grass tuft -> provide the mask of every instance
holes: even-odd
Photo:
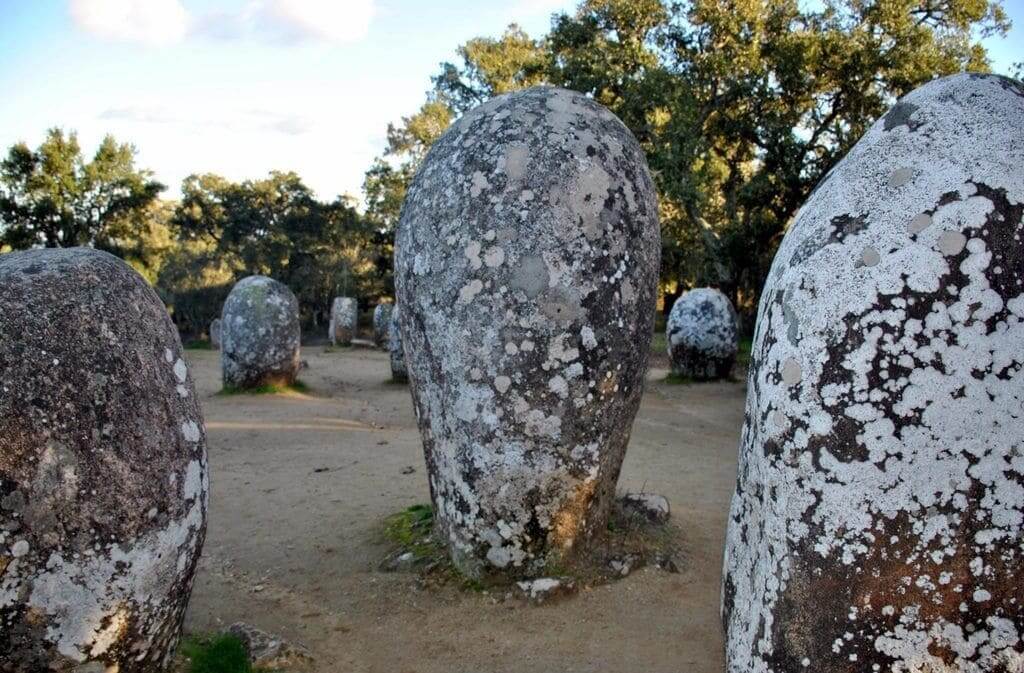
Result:
[[[225,386],[217,393],[222,396],[245,395],[282,394],[291,392],[304,393],[309,393],[310,387],[300,380],[297,380],[291,384],[270,384],[249,388],[233,386]]]
[[[185,350],[214,350],[211,342],[206,339],[197,339],[186,342],[183,346]]]
[[[664,379],[665,383],[676,385],[688,385],[696,382],[690,377],[685,376],[672,371],[670,371]]]
[[[184,640],[179,649],[179,653],[185,656],[189,661],[187,673],[254,673],[244,645],[240,639],[230,634],[220,634],[206,637],[190,637]]]

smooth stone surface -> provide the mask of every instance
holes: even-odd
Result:
[[[220,318],[216,318],[211,323],[209,330],[209,336],[211,347],[214,349],[219,350],[221,341],[221,326],[222,322]]]
[[[960,75],[934,81],[910,93],[870,129],[811,196],[788,231],[776,257],[762,297],[753,349],[738,482],[730,517],[724,570],[723,607],[729,672],[1016,671],[1024,658],[1024,533],[1024,348],[1024,171],[1024,87],[996,76]],[[862,251],[871,248],[879,257],[867,265]]]
[[[374,342],[380,348],[388,348],[389,340],[389,332],[391,321],[391,315],[394,305],[389,303],[380,303],[375,307],[372,319],[374,335]]]
[[[332,303],[328,337],[333,345],[350,346],[356,335],[358,323],[358,302],[352,297],[336,297]]]
[[[732,370],[738,351],[738,323],[736,311],[728,298],[719,290],[712,288],[696,288],[685,292],[676,299],[666,323],[666,333],[669,356],[673,372],[680,376],[697,380],[711,380],[727,378]]]
[[[295,381],[300,365],[300,329],[298,303],[292,291],[282,283],[264,276],[249,276],[236,283],[225,302],[222,315],[221,340],[221,357],[223,385],[227,388],[251,388],[267,385],[290,385]]]
[[[388,347],[392,379],[397,382],[408,382],[408,374],[403,347],[401,331],[399,326],[400,310],[396,305],[389,312],[389,326],[387,331],[388,337]]]
[[[0,627],[0,671],[90,670],[147,673],[162,670],[176,647],[205,533],[208,485],[205,427],[176,327],[150,286],[121,260],[90,248],[32,250],[0,255]]]
[[[459,119],[433,146],[408,192],[396,237],[396,284],[405,354],[426,455],[437,529],[457,566],[469,576],[499,580],[540,576],[604,531],[634,415],[640,402],[652,333],[661,245],[655,193],[642,151],[631,133],[613,114],[580,94],[553,88],[534,88],[495,98]]]

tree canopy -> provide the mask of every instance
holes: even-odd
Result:
[[[12,146],[0,164],[0,243],[13,248],[23,248],[41,245],[47,247],[98,246],[114,245],[113,239],[137,236],[148,226],[148,211],[165,186],[153,180],[151,172],[135,168],[135,147],[117,142],[112,136],[105,137],[91,160],[85,160],[75,133],[55,128],[48,132],[42,144],[34,151],[23,142]]]
[[[1009,23],[998,0],[827,0],[816,4],[793,0],[584,0],[574,13],[553,16],[550,33],[534,40],[513,25],[499,38],[473,38],[459,49],[460,63],[443,63],[422,109],[389,130],[387,150],[367,175],[367,192],[381,208],[380,224],[393,227],[406,186],[430,145],[451,121],[491,96],[542,82],[587,93],[619,115],[644,147],[659,191],[663,234],[663,286],[669,296],[688,286],[713,285],[724,289],[746,312],[752,312],[775,250],[788,223],[813,188],[896,98],[934,77],[962,71],[987,71],[990,67],[980,38],[1008,31]]]

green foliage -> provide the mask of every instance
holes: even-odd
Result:
[[[404,550],[413,552],[419,557],[425,557],[431,554],[433,550],[432,543],[423,541],[430,536],[433,524],[433,513],[431,505],[417,504],[390,516],[384,521],[384,535],[387,540],[397,545]]]
[[[986,71],[989,66],[980,37],[1007,32],[1009,24],[999,0],[825,0],[816,4],[782,0],[583,0],[574,13],[554,16],[550,33],[535,41],[513,25],[500,39],[474,38],[458,49],[462,64],[443,63],[425,107],[388,136],[415,141],[389,143],[388,154],[400,164],[382,172],[380,162],[366,176],[378,202],[387,205],[388,227],[397,219],[399,199],[442,123],[433,123],[424,134],[424,117],[447,122],[494,95],[539,83],[550,83],[587,93],[616,113],[636,136],[646,153],[659,193],[663,239],[662,285],[669,299],[684,288],[702,285],[720,286],[746,315],[752,314],[779,241],[794,214],[818,182],[897,98],[934,77],[962,71]],[[435,116],[439,105],[451,115]]]
[[[185,244],[168,277],[157,282],[169,303],[174,305],[179,326],[187,324],[197,334],[220,312],[220,306],[234,282],[247,275],[263,274],[288,285],[297,296],[305,325],[326,324],[333,298],[343,294],[369,301],[391,293],[391,240],[358,213],[345,197],[329,203],[320,202],[295,173],[272,172],[266,179],[234,183],[215,175],[191,175],[183,182],[183,199],[174,212],[170,226]]]
[[[252,673],[253,669],[250,663],[244,644],[235,636],[227,634],[208,637],[195,637],[184,640],[179,648],[179,652],[189,659],[188,673]]]
[[[42,144],[34,151],[24,143],[14,144],[0,163],[0,245],[21,249],[42,245],[48,247],[69,247],[87,245],[116,248],[117,239],[145,236],[148,226],[148,212],[165,186],[151,179],[151,173],[134,166],[135,150],[131,145],[118,143],[112,136],[106,135],[90,162],[83,157],[76,133],[55,128],[50,130]]]

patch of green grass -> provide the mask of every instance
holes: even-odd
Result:
[[[433,513],[431,505],[418,504],[401,511],[386,518],[384,524],[384,534],[386,539],[398,546],[405,551],[411,551],[419,558],[427,558],[433,553],[436,545],[429,540],[433,525]]]
[[[214,350],[211,342],[206,339],[197,339],[186,342],[184,345],[185,350]]]
[[[414,555],[422,580],[429,584],[440,585],[448,585],[455,583],[463,589],[480,593],[487,588],[483,583],[462,574],[450,560],[446,547],[433,536],[433,511],[430,505],[416,504],[388,517],[384,521],[382,533],[385,539],[395,547],[390,556],[398,555],[410,552]]]
[[[269,384],[251,388],[238,387],[234,386],[225,386],[217,393],[224,396],[242,395],[280,394],[290,392],[307,393],[311,390],[304,382],[297,380],[290,385],[278,384]]]
[[[744,338],[739,341],[739,350],[737,356],[737,362],[745,368],[749,366],[751,357],[752,343],[752,338],[748,337],[749,338]]]
[[[664,380],[667,383],[675,385],[688,385],[693,383],[696,381],[689,377],[681,375],[671,370],[666,376]]]
[[[190,637],[181,642],[179,653],[189,660],[187,673],[254,673],[242,640],[228,633],[210,636]]]
[[[650,349],[652,353],[665,354],[667,351],[668,344],[666,335],[663,330],[654,333],[652,337]]]

